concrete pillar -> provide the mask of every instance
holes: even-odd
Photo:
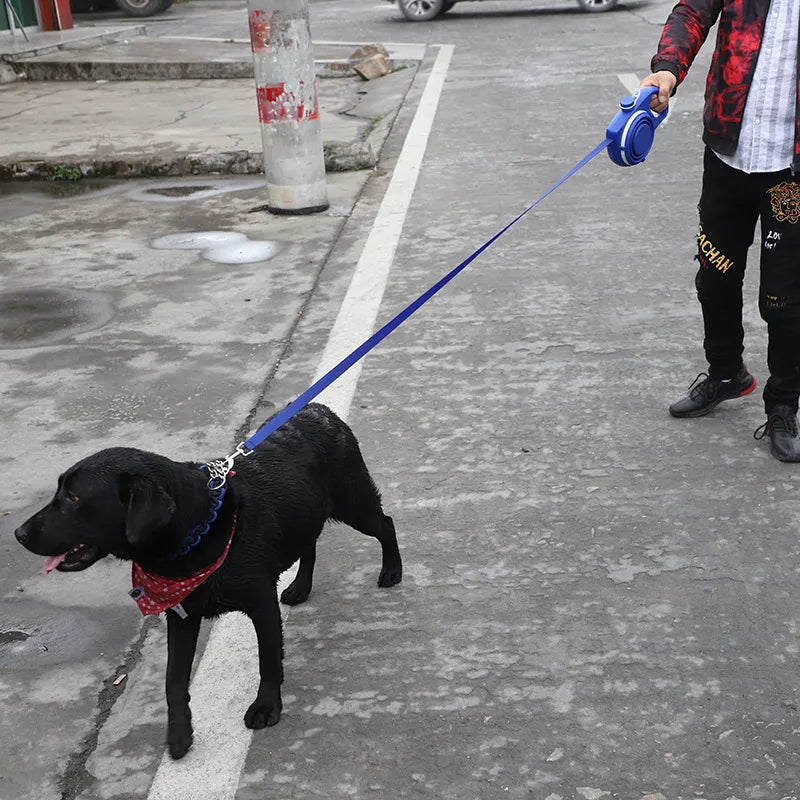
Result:
[[[251,41],[254,61],[257,102],[262,136],[264,167],[268,192],[267,210],[280,214],[298,214],[318,212],[328,208],[328,203],[316,76],[314,67],[307,0],[247,0]]]

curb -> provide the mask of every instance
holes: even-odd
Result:
[[[77,60],[68,62],[32,60],[26,57],[5,57],[4,62],[14,70],[17,78],[35,81],[84,81],[88,82],[105,81],[235,79],[254,79],[254,68],[252,59],[245,61],[174,61],[170,62]],[[326,79],[357,76],[352,62],[346,59],[336,60],[315,60],[315,71],[318,77]],[[412,61],[388,59],[387,64],[391,71],[415,66],[419,62]]]
[[[24,58],[7,60],[20,78],[35,81],[84,81],[88,82],[105,81],[233,79],[253,78],[254,73],[252,64],[234,62],[224,63],[172,62],[168,63],[75,61],[67,63],[29,60]]]
[[[45,44],[27,49],[18,56],[11,54],[0,56],[0,60],[12,61],[18,58],[28,58],[46,55],[67,50],[72,50],[89,45],[93,46],[116,43],[132,36],[137,37],[146,35],[146,26],[143,24],[117,29],[108,30],[97,33],[92,33],[81,38],[67,41],[55,42],[51,44]]]
[[[75,180],[104,177],[114,178],[175,177],[215,174],[263,174],[263,157],[262,152],[241,151],[206,154],[187,154],[174,157],[138,157],[88,160],[84,158],[66,159],[39,159],[0,163],[0,183],[33,180]],[[376,167],[379,153],[388,132],[375,136],[376,131],[371,131],[366,140],[355,143],[323,143],[325,172],[339,172],[369,169]]]

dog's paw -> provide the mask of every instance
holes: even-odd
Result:
[[[402,579],[402,565],[400,564],[384,567],[381,571],[378,580],[378,586],[386,588],[400,583]]]
[[[168,729],[168,747],[170,755],[175,761],[185,756],[191,747],[193,740],[192,726],[185,723],[170,725]]]
[[[280,701],[268,700],[260,700],[256,699],[251,705],[246,712],[244,718],[245,726],[250,729],[260,729],[267,727],[274,726],[280,719],[282,709],[282,705]]]
[[[280,597],[281,602],[291,606],[298,605],[306,601],[310,593],[311,585],[303,581],[299,581],[296,579],[283,591]]]

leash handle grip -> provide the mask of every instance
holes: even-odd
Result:
[[[612,120],[607,129],[606,133],[609,140],[608,153],[612,161],[621,166],[631,166],[644,161],[652,145],[655,129],[668,117],[669,107],[659,114],[650,109],[651,98],[659,89],[654,86],[642,86],[632,95],[623,97],[619,102],[620,109]]]

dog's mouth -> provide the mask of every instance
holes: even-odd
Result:
[[[44,570],[47,575],[57,568],[60,571],[79,571],[87,568],[100,559],[103,555],[97,546],[82,543],[75,546],[68,551],[62,554],[45,558],[44,565]]]

